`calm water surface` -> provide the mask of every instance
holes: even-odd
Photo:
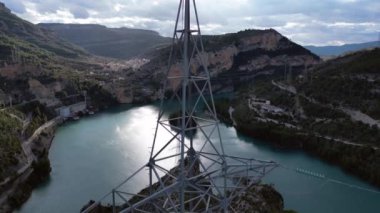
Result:
[[[144,106],[119,108],[74,122],[66,124],[58,129],[49,154],[52,168],[51,179],[45,184],[32,192],[32,196],[18,212],[25,213],[56,213],[79,212],[80,208],[91,199],[97,200],[147,162],[158,112],[158,108],[154,105]],[[280,167],[275,170],[264,179],[265,182],[274,184],[276,189],[283,195],[286,208],[295,210],[301,213],[375,213],[380,212],[380,194],[369,192],[304,175]],[[375,190],[375,188],[343,172],[338,168],[325,163],[315,158],[298,151],[283,151],[275,149],[262,142],[236,133],[235,129],[221,124],[220,129],[227,154],[266,160],[273,160],[291,168],[302,168],[314,171],[344,182]],[[146,177],[141,177],[132,184],[137,190],[147,185]],[[167,132],[161,134],[158,143],[165,143],[171,134]],[[175,147],[171,147],[168,152],[176,152]],[[197,135],[195,141],[202,140],[201,136]],[[175,162],[166,162],[173,165]]]

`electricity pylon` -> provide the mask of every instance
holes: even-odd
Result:
[[[207,67],[207,56],[204,52],[197,9],[195,0],[180,0],[176,20],[165,83],[162,92],[160,110],[157,121],[153,143],[148,162],[117,187],[108,194],[112,197],[110,207],[113,212],[222,212],[235,211],[230,204],[240,195],[259,180],[278,165],[271,161],[262,161],[231,156],[227,155],[224,150],[213,98],[210,77]],[[148,186],[139,192],[133,191],[128,183],[133,185],[133,181],[139,181],[144,175],[148,177]],[[82,212],[96,212],[102,201],[98,201]],[[161,135],[162,131],[170,133],[170,139],[160,146]],[[165,116],[164,111],[168,108],[174,109],[172,116]],[[173,145],[178,147],[178,152],[173,153],[171,148]],[[171,159],[179,162],[174,165],[166,163]],[[165,100],[168,94],[172,94],[170,100]],[[196,23],[191,25],[191,19]]]

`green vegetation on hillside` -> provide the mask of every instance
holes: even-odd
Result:
[[[220,98],[222,99],[216,99],[215,101],[215,105],[217,108],[218,119],[222,121],[223,122],[228,125],[232,125],[233,123],[231,119],[230,118],[229,110],[230,106],[236,105],[233,103],[231,103],[231,100],[224,98]]]
[[[41,84],[46,85],[56,82],[60,82],[63,86],[63,91],[56,94],[58,98],[65,98],[66,96],[79,94],[85,89],[95,106],[101,106],[111,105],[116,102],[112,95],[99,85],[95,78],[90,80],[84,76],[88,71],[99,70],[103,69],[100,65],[83,60],[74,60],[65,58],[61,58],[49,51],[24,40],[4,35],[0,33],[0,67],[6,64],[17,64],[18,72],[22,72],[23,74],[14,79],[0,76],[0,89],[7,94],[11,94],[15,89],[19,89],[18,98],[14,98],[14,102],[21,100],[27,101],[32,100],[36,97],[29,91],[29,85],[28,81],[32,78],[38,80]],[[36,127],[47,119],[38,116],[39,112],[33,112],[37,114],[30,127],[27,131],[28,135],[36,129],[32,126]],[[103,81],[108,81],[110,77],[104,77]],[[42,118],[37,121],[37,117]]]
[[[338,119],[345,118],[345,119],[349,118],[347,115],[340,111],[339,110],[328,107],[314,103],[309,102],[309,101],[304,98],[301,97],[300,99],[301,105],[303,108],[306,114],[306,116],[314,119],[318,118],[322,119],[326,118],[331,119]]]
[[[21,106],[17,107],[18,109],[26,114],[28,114],[31,116],[31,120],[25,131],[25,136],[23,137],[27,138],[31,136],[37,129],[49,120],[55,117],[55,113],[53,112],[44,105],[37,101],[33,101],[33,102],[28,103]]]
[[[6,35],[10,37],[15,38],[26,41],[41,48],[60,56],[72,58],[76,58],[82,55],[86,55],[86,53],[80,48],[54,36],[51,32],[41,29],[33,24],[22,19],[11,13],[10,11],[2,9],[0,12],[0,21],[3,25],[0,30],[0,34]]]
[[[107,108],[113,105],[117,104],[117,100],[106,90],[101,86],[92,81],[84,81],[79,84],[79,90],[77,91],[87,91],[88,98],[89,96],[91,105],[97,108],[102,109]]]
[[[255,122],[258,115],[252,110],[248,108],[246,100],[252,95],[263,99],[270,100],[272,105],[281,108],[295,115],[295,119],[285,116],[275,116],[270,113],[265,114],[267,118],[277,119],[281,122],[286,122],[292,124],[296,123],[305,131],[316,133],[360,144],[372,144],[380,147],[380,131],[376,126],[372,126],[356,121],[352,121],[350,117],[333,104],[319,104],[310,102],[301,96],[299,97],[300,103],[299,103],[306,116],[305,118],[300,118],[295,114],[296,108],[296,96],[280,89],[276,87],[266,80],[256,80],[254,86],[241,93],[237,100],[241,100],[236,106],[234,117],[238,123],[247,125],[251,122]],[[321,92],[327,89],[319,89],[324,97],[330,98],[328,92]],[[344,94],[334,99],[338,102],[345,98]],[[365,101],[358,99],[358,105]],[[300,88],[298,92],[303,92]]]
[[[254,116],[257,116],[244,105],[238,105],[234,114],[234,118],[238,125],[236,127],[238,131],[247,135],[265,140],[272,143],[281,148],[289,148],[302,149],[310,153],[319,157],[324,160],[342,167],[343,169],[364,179],[375,185],[380,186],[380,170],[378,169],[380,164],[380,150],[367,146],[361,146],[363,147],[348,145],[319,137],[307,131],[301,131],[289,128],[269,122],[268,123],[257,121]],[[335,133],[340,133],[339,135],[350,132],[356,132],[349,135],[353,135],[363,130],[357,126],[357,124],[349,127],[351,129],[341,129],[337,128]],[[366,132],[361,135],[363,140],[371,139],[371,132]],[[328,131],[334,131],[326,126],[322,126],[328,129]]]
[[[21,144],[20,140],[18,136],[20,135],[22,128],[22,123],[15,118],[12,118],[10,115],[3,111],[0,111],[0,183],[8,174],[7,173],[10,167],[18,165],[18,160],[16,156],[21,153]]]
[[[138,56],[153,50],[156,48],[169,45],[171,39],[161,36],[156,32],[148,30],[121,28],[108,28],[104,26],[92,24],[54,24],[56,23],[48,24],[38,24],[39,27],[56,32],[60,37],[69,41],[85,49],[91,53],[96,55],[122,59],[126,59]]]
[[[33,172],[28,178],[25,182],[21,183],[21,185],[12,195],[8,197],[8,201],[10,205],[14,208],[17,208],[21,206],[30,196],[33,189],[39,185],[47,180],[48,180],[51,170],[50,162],[46,155],[44,157],[37,162],[33,162],[32,164]]]
[[[12,37],[0,34],[0,60],[6,61],[10,61],[22,63],[34,63],[38,64],[45,60],[50,60],[53,55],[51,52],[42,49],[35,45],[25,41]]]
[[[317,67],[313,71],[312,82],[301,83],[296,85],[298,90],[302,91],[305,95],[315,99],[321,103],[352,108],[360,110],[376,119],[380,119],[380,56],[380,47],[374,50],[355,53],[332,61],[329,61]]]
[[[113,95],[95,81],[90,79],[82,80],[84,79],[72,77],[67,83],[66,87],[60,92],[55,94],[57,98],[64,99],[71,95],[75,95],[79,94],[83,95],[83,92],[86,90],[87,100],[93,107],[101,109],[107,108],[113,105],[117,104],[117,100],[113,96]]]
[[[295,95],[271,82],[273,80],[283,85],[289,84],[277,76],[255,79],[253,86],[249,84],[239,91],[239,95],[232,102],[217,102],[217,110],[219,115],[225,116],[230,105],[236,109],[233,115],[238,131],[270,142],[280,147],[302,149],[327,161],[338,165],[346,171],[356,175],[380,187],[380,148],[380,129],[375,125],[369,125],[362,122],[352,120],[351,116],[345,109],[359,110],[375,119],[379,119],[380,87],[380,48],[375,50],[359,52],[321,64],[312,70],[308,80],[300,79],[295,79],[293,85],[297,94]],[[248,107],[248,100],[254,97],[270,101],[270,105],[280,108],[286,113],[282,115],[270,110],[261,110],[261,107],[269,107],[262,105],[254,105],[255,110]],[[303,73],[296,70],[297,75]]]
[[[55,53],[34,44],[26,40],[20,39],[16,37],[8,36],[0,33],[0,68],[5,62],[8,64],[12,64],[27,65],[31,68],[20,67],[20,69],[25,69],[25,71],[33,70],[33,67],[41,73],[41,77],[49,75],[55,78],[68,78],[71,76],[77,76],[77,74],[72,71],[79,70],[86,70],[99,69],[100,67],[95,67],[95,65],[87,62],[83,62],[79,60],[72,60],[65,58],[59,58]],[[28,73],[29,75],[33,75],[33,73]]]
[[[252,86],[247,90],[248,94],[253,94],[258,97],[262,99],[270,100],[270,101],[273,105],[281,107],[287,109],[291,109],[293,108],[295,104],[294,95],[284,91],[276,87],[273,87],[269,81],[270,80],[263,79],[261,80],[256,81],[253,87]]]

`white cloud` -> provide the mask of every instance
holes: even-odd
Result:
[[[297,42],[304,44],[330,44],[372,41],[377,39],[380,28],[380,2],[376,0],[323,0],[317,1],[299,0],[198,0],[197,3],[203,34],[216,34],[234,32],[250,28],[256,28],[260,29],[273,28]],[[2,0],[9,7],[18,15],[34,23],[47,22],[76,23],[93,23],[105,25],[111,27],[130,27],[156,30],[163,35],[170,36],[172,33],[179,1],[175,0],[99,0],[95,1],[85,0]]]
[[[116,12],[119,12],[126,7],[125,5],[118,3],[113,6],[115,7],[113,7]]]

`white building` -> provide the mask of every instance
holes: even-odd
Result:
[[[86,102],[80,102],[75,104],[67,106],[63,106],[56,109],[56,113],[60,116],[64,118],[66,118],[70,117],[75,114],[79,112],[84,112],[87,108]]]

